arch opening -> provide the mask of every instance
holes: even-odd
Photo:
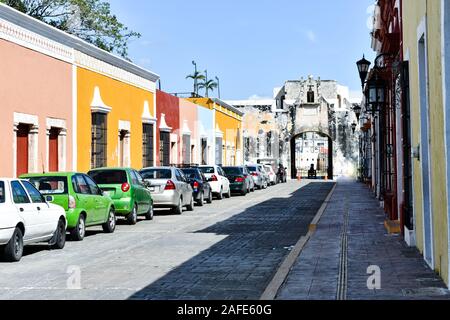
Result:
[[[333,169],[333,139],[328,135],[319,131],[306,131],[297,134],[291,138],[291,176],[293,179],[300,178],[305,179],[311,176],[311,169],[315,173],[314,177],[318,179],[325,179],[332,180],[334,176]]]

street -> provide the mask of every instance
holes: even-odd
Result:
[[[164,211],[157,211],[154,222],[141,220],[136,226],[129,226],[120,220],[114,234],[106,235],[98,228],[89,229],[86,239],[82,242],[67,242],[65,250],[50,252],[46,246],[36,245],[27,247],[22,262],[14,264],[0,263],[0,299],[158,299],[259,299],[281,263],[300,238],[306,234],[310,223],[333,187],[334,183],[311,183],[291,181],[243,197],[237,196],[200,207],[196,207],[194,212],[185,212],[180,216],[173,216]]]

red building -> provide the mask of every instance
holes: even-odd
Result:
[[[157,90],[156,99],[157,129],[156,146],[157,144],[156,166],[168,166],[171,164],[176,163],[177,159],[173,159],[179,154],[179,143],[178,138],[180,130],[180,117],[179,98],[164,92]]]
[[[403,62],[401,12],[402,1],[386,0],[378,0],[375,10],[374,29],[372,35],[372,47],[378,54],[374,67],[370,73],[368,83],[375,78],[383,84],[384,91],[382,104],[372,105],[373,145],[374,154],[373,164],[374,172],[373,185],[377,194],[384,204],[385,211],[388,217],[387,225],[390,232],[403,232],[405,225],[412,223],[411,188],[411,178],[409,132],[408,66]]]

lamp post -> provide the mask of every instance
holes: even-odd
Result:
[[[219,77],[216,76],[215,79],[217,80],[218,88],[218,98],[221,99],[220,86],[220,81]]]
[[[353,110],[356,116],[358,122],[359,122],[361,114],[362,109],[360,105],[359,104],[355,104]]]
[[[364,55],[363,54],[363,58],[356,63],[357,65],[358,70],[360,77],[363,90],[364,89],[364,85],[367,78],[367,77],[371,63],[367,60],[366,60]]]
[[[197,65],[195,61],[192,61],[192,63],[194,66],[195,67],[194,72],[194,94],[196,95],[198,94],[197,85]]]

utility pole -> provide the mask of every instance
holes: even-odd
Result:
[[[198,95],[198,91],[197,86],[198,88],[197,81],[197,65],[195,61],[192,61],[192,65],[193,64],[195,68],[194,75],[194,94],[197,95]]]
[[[216,75],[215,79],[217,80],[218,88],[218,98],[221,99],[220,86],[220,80]]]
[[[205,70],[205,77],[206,75],[205,84],[205,96],[208,97],[208,88],[209,90],[208,85],[208,72],[209,71]]]

